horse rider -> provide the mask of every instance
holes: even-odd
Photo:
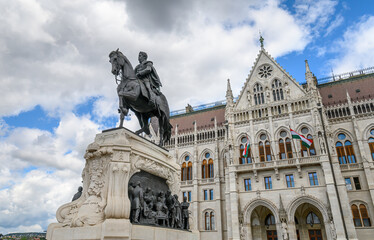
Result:
[[[156,98],[156,94],[159,95],[160,91],[160,89],[159,89],[162,85],[160,81],[160,79],[154,67],[153,66],[153,62],[149,61],[147,61],[147,53],[140,51],[138,57],[139,63],[135,68],[135,73],[138,78],[143,82],[147,89],[149,102],[151,106],[155,106]]]

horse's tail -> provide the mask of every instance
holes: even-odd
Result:
[[[164,143],[165,142],[169,140],[170,140],[172,126],[169,121],[170,112],[167,100],[165,96],[161,93],[160,94],[160,99],[161,97],[160,106],[160,112],[161,110],[160,116],[162,119],[163,135],[162,135]]]

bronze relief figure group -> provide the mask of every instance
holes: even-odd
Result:
[[[131,204],[131,208],[130,221],[135,224],[141,224],[154,225],[178,229],[189,230],[189,204],[186,197],[184,198],[183,202],[179,202],[178,195],[172,195],[169,190],[165,193],[162,191],[156,192],[147,187],[145,191],[142,189],[140,181],[134,184],[130,182],[128,193]]]

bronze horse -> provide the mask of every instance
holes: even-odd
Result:
[[[159,145],[162,146],[164,142],[168,141],[170,139],[172,126],[169,122],[169,117],[170,113],[168,103],[166,97],[160,92],[156,97],[155,104],[149,104],[149,98],[148,100],[147,90],[141,80],[137,79],[133,68],[130,62],[124,54],[117,49],[116,51],[112,51],[109,55],[110,60],[109,61],[112,65],[112,72],[115,76],[117,81],[117,76],[121,75],[119,80],[120,82],[117,87],[117,91],[119,99],[120,127],[123,127],[124,118],[128,113],[129,108],[134,112],[138,119],[141,129],[135,132],[138,135],[143,132],[148,135],[150,134],[149,125],[149,119],[154,116],[158,118],[160,138]]]

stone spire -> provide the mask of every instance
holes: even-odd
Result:
[[[308,90],[314,89],[315,91],[317,83],[317,82],[316,78],[312,72],[310,70],[309,63],[308,65],[308,60],[305,60],[305,70],[306,68],[305,77],[308,86]]]
[[[283,205],[282,199],[280,193],[279,195],[279,200],[280,204],[279,211],[279,215],[281,222],[286,222],[287,220],[287,214]]]
[[[226,98],[227,104],[228,106],[232,106],[233,104],[233,94],[231,89],[230,80],[231,79],[227,79],[227,85]]]

